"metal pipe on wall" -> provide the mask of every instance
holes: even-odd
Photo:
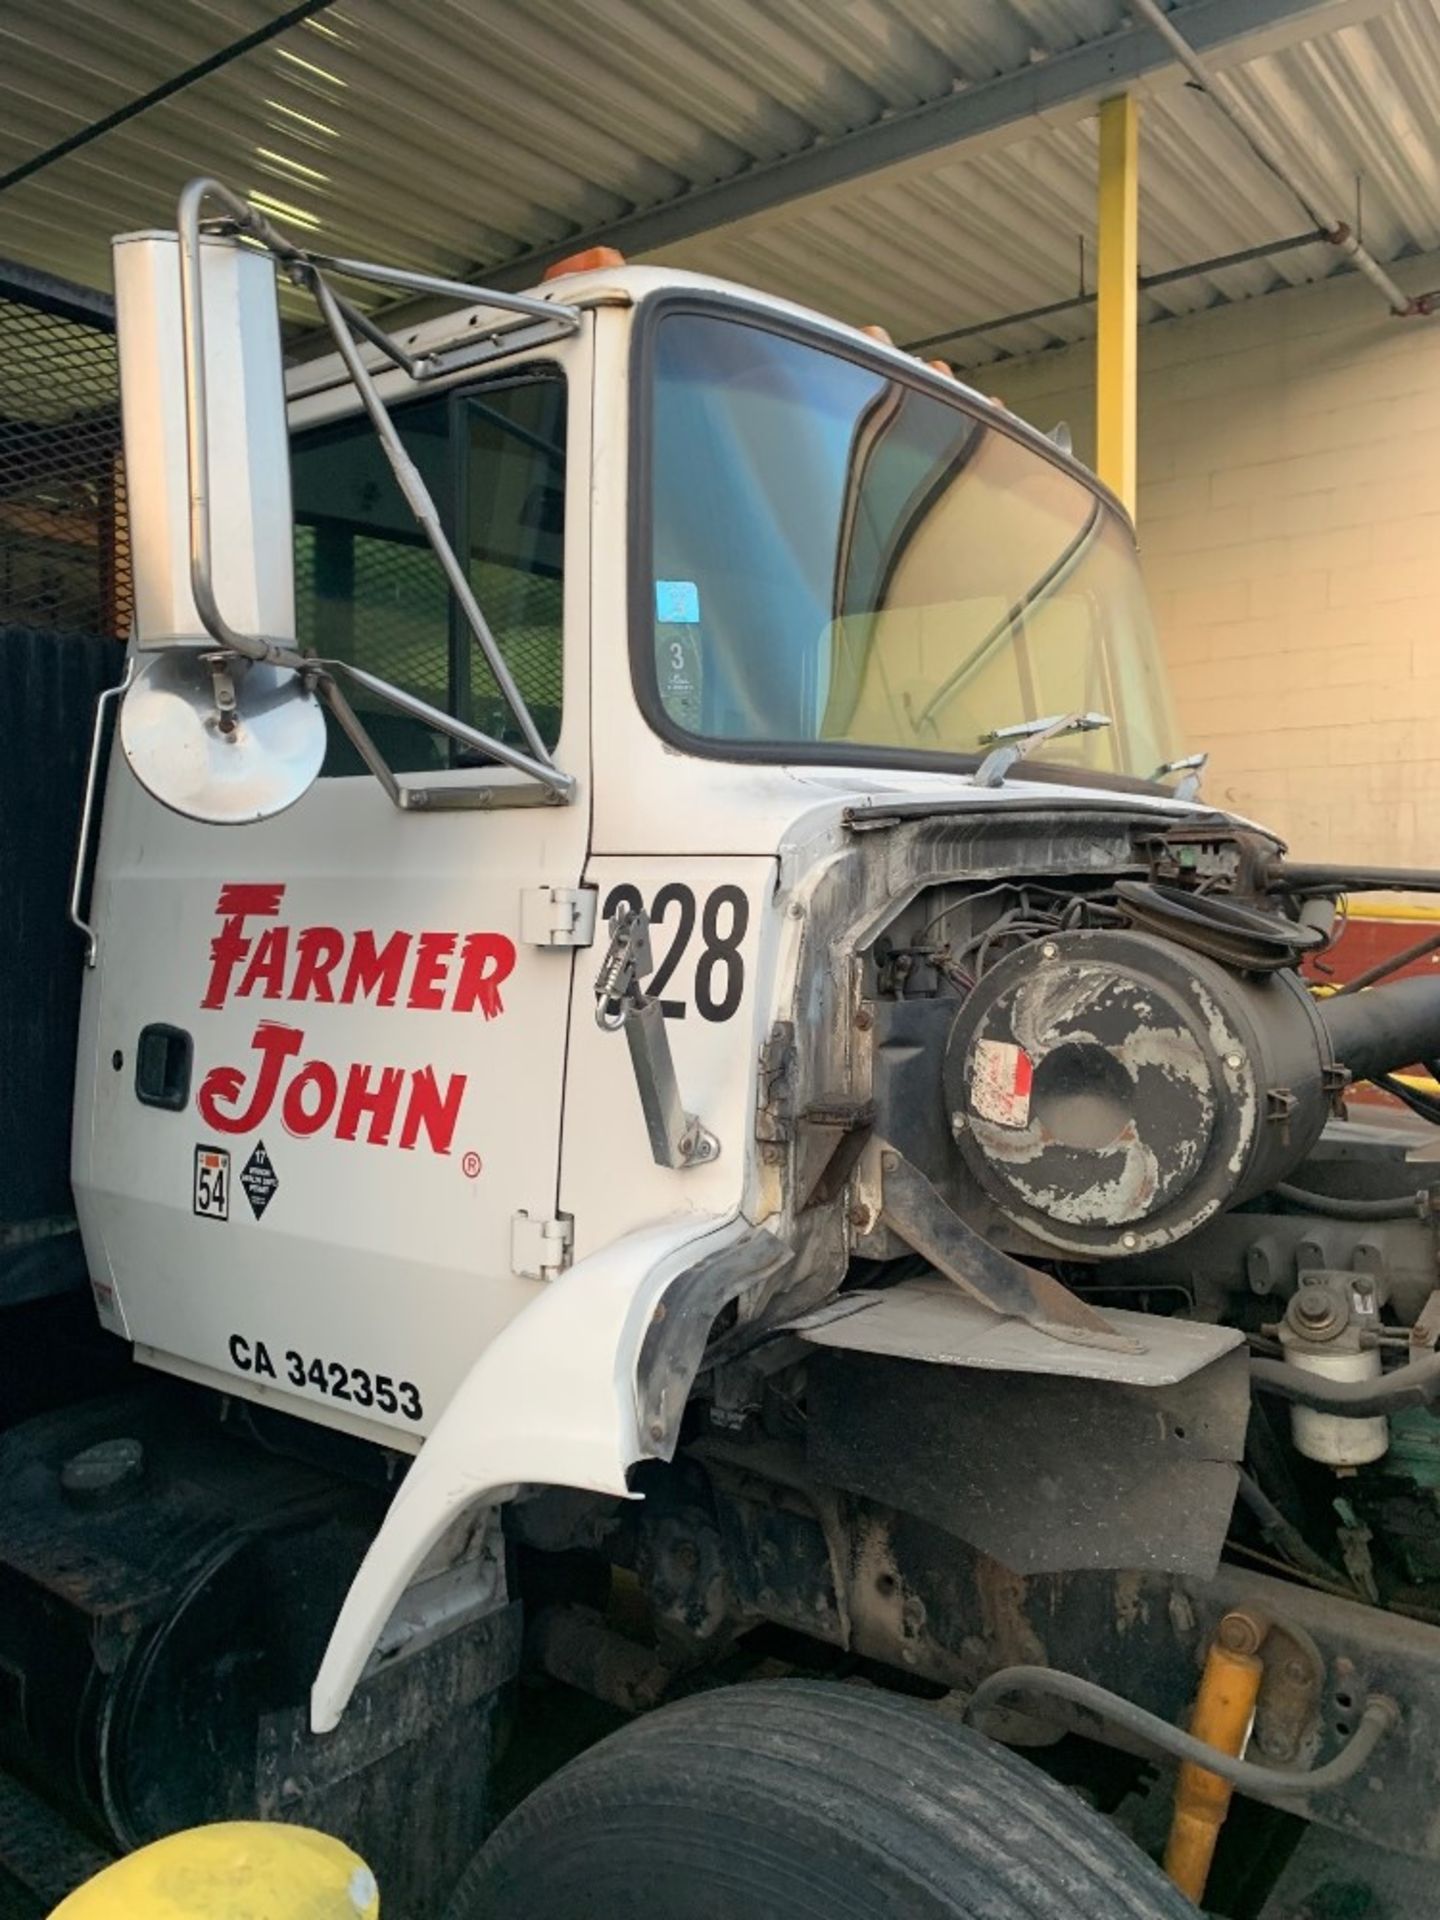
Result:
[[[1326,242],[1327,234],[1317,228],[1303,233],[1214,256],[1140,277],[1137,285],[1142,296],[1153,289],[1230,268],[1269,259],[1292,251]],[[1019,324],[1034,322],[1096,304],[1097,295],[1091,290],[1024,309],[1008,312],[980,322],[970,323],[902,344],[904,351],[921,357],[937,348]]]
[[[1148,24],[1170,47],[1200,89],[1210,97],[1241,134],[1259,158],[1305,208],[1327,237],[1384,295],[1393,313],[1400,317],[1419,317],[1435,310],[1432,296],[1409,296],[1355,235],[1295,174],[1259,116],[1252,111],[1225,80],[1211,72],[1156,0],[1129,0],[1135,18]]]

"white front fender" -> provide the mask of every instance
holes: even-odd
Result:
[[[390,1615],[422,1561],[461,1512],[515,1485],[560,1485],[612,1495],[627,1495],[626,1471],[645,1455],[636,1412],[636,1368],[640,1347],[657,1301],[674,1279],[698,1260],[721,1253],[753,1231],[742,1218],[690,1213],[635,1232],[573,1266],[524,1309],[482,1353],[454,1395],[410,1468],[349,1590],[312,1689],[311,1722],[316,1733],[333,1730]]]

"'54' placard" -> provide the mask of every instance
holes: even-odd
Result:
[[[194,1155],[193,1210],[195,1216],[223,1221],[229,1220],[230,1182],[230,1151],[210,1145],[197,1144]]]

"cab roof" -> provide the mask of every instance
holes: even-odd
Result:
[[[684,269],[628,264],[588,267],[573,273],[557,274],[524,292],[555,307],[557,316],[610,306],[634,309],[661,295],[690,294],[745,308],[757,315],[796,322],[848,349],[859,349],[872,359],[889,360],[908,378],[933,382],[953,397],[957,389],[968,405],[1079,478],[1128,523],[1128,513],[1093,472],[1053,440],[956,375],[905,351],[885,336],[751,286]],[[501,341],[514,334],[516,349],[533,342],[537,322],[529,316],[486,304],[483,300],[397,330],[394,337],[405,352],[415,356],[463,349],[466,339]],[[338,352],[290,368],[285,386],[290,401],[306,400],[350,383]],[[367,363],[376,372],[387,364],[377,348],[360,343]],[[504,344],[494,351],[463,364],[488,364],[503,358]]]

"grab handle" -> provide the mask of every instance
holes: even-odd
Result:
[[[81,903],[87,866],[107,703],[119,700],[128,689],[134,669],[134,659],[132,655],[121,682],[101,693],[97,701],[70,895],[69,916],[72,923],[86,938],[85,966],[92,969],[97,965],[98,937],[94,928],[82,914]]]

